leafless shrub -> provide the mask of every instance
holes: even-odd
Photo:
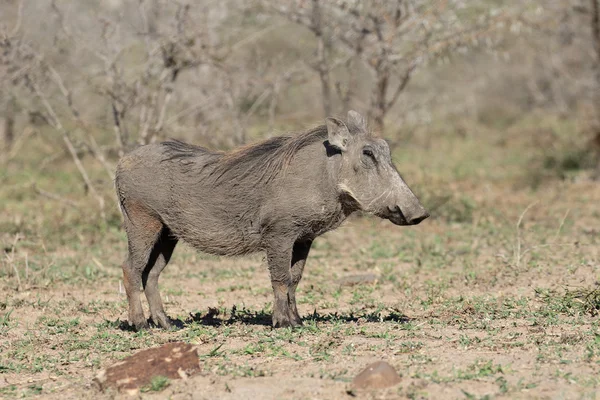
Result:
[[[323,112],[312,121],[353,108],[367,112],[376,130],[425,123],[456,113],[468,118],[501,120],[506,109],[511,121],[538,108],[565,117],[588,109],[587,125],[596,130],[600,100],[600,62],[598,0],[503,1],[427,0],[362,1],[354,0],[256,0],[249,2],[234,0],[200,2],[157,0],[81,2],[62,0],[11,0],[0,3],[0,139],[5,150],[0,157],[5,162],[27,147],[25,140],[35,132],[73,160],[85,189],[103,209],[105,187],[111,182],[115,159],[134,146],[172,136],[219,147],[233,147],[276,128],[276,121],[291,123]],[[98,168],[104,180],[95,177]]]
[[[328,114],[332,111],[331,87],[334,86],[342,104],[347,107],[358,92],[357,69],[362,65],[371,70],[370,97],[366,106],[377,130],[383,130],[385,117],[407,86],[413,74],[418,67],[436,58],[445,56],[456,50],[479,45],[483,39],[489,45],[492,31],[515,19],[513,7],[502,11],[488,7],[488,13],[475,16],[461,16],[458,11],[465,6],[461,1],[432,2],[423,0],[375,1],[366,2],[351,0],[341,0],[329,2],[319,1],[289,0],[282,2],[267,3],[275,10],[291,20],[308,28],[316,36],[316,56],[309,63],[318,74],[320,78],[324,112]],[[331,71],[342,65],[348,70],[346,83],[337,79],[332,86],[330,77]]]

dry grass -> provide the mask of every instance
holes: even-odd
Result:
[[[115,206],[104,223],[86,210],[88,203],[77,194],[77,180],[60,161],[42,172],[25,162],[2,173],[0,235],[3,252],[0,285],[0,397],[93,398],[101,396],[89,389],[94,372],[137,350],[177,339],[197,345],[201,354],[202,374],[185,382],[155,382],[143,396],[182,398],[193,393],[194,398],[347,398],[348,382],[368,363],[382,358],[397,367],[403,382],[391,390],[359,397],[385,398],[594,398],[600,384],[600,329],[598,324],[600,257],[599,237],[600,215],[600,185],[583,180],[544,180],[536,190],[520,185],[531,153],[487,140],[468,138],[439,140],[433,148],[422,145],[397,150],[396,158],[400,171],[434,210],[434,217],[415,228],[400,228],[373,218],[355,218],[344,227],[317,240],[298,295],[305,326],[296,330],[270,328],[271,290],[262,256],[234,259],[213,258],[180,246],[160,282],[168,314],[180,320],[184,328],[171,332],[158,331],[134,333],[126,329],[126,304],[119,266],[125,254],[126,241]],[[78,202],[79,208],[36,195],[28,181]],[[380,277],[375,283],[339,286],[338,278],[369,273]]]

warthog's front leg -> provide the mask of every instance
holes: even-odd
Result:
[[[303,271],[312,243],[312,241],[308,241],[304,242],[297,242],[294,244],[292,256],[291,267],[292,283],[288,292],[290,311],[293,325],[302,325],[302,321],[297,309],[295,294],[298,284],[302,277]]]
[[[273,323],[273,327],[277,328],[282,327],[297,326],[298,322],[293,317],[291,312],[289,296],[289,290],[292,284],[291,264],[292,254],[292,245],[287,248],[278,247],[267,250],[267,255],[268,265],[270,273],[272,286],[274,293],[273,314],[272,319]]]

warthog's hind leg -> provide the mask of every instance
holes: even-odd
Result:
[[[144,207],[135,202],[129,202],[127,205],[127,210],[124,223],[128,238],[128,257],[123,266],[124,285],[128,299],[129,307],[129,322],[133,325],[136,330],[144,329],[148,328],[148,323],[144,315],[141,303],[140,294],[140,289],[142,281],[142,275],[150,263],[154,266],[155,260],[151,260],[155,246],[163,229],[163,225],[161,221],[148,212]]]
[[[160,274],[169,261],[175,247],[177,243],[177,239],[172,236],[168,228],[165,227],[162,231],[160,237],[155,245],[146,268],[142,275],[142,282],[147,300],[148,300],[152,321],[159,326],[165,329],[171,328],[171,323],[164,310],[158,287],[158,281]]]
[[[129,305],[128,317],[129,323],[133,326],[135,330],[147,329],[149,327],[144,315],[141,303],[139,290],[141,281],[141,274],[139,274],[133,266],[134,264],[131,254],[123,264],[123,281]]]

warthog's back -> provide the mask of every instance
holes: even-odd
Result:
[[[131,218],[135,224],[135,216],[130,214],[140,209],[153,215],[167,227],[172,235],[206,252],[219,255],[240,255],[259,250],[260,235],[259,222],[259,209],[257,193],[245,195],[242,202],[226,183],[215,184],[215,165],[224,156],[220,153],[214,153],[200,147],[189,145],[179,142],[166,142],[142,146],[123,157],[118,164],[115,182],[120,204],[126,218]]]

